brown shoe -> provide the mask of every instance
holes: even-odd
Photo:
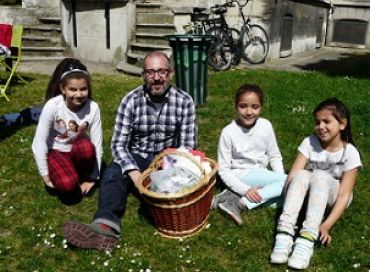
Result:
[[[88,248],[102,250],[113,250],[116,246],[119,240],[118,239],[119,235],[115,234],[113,230],[108,231],[99,227],[99,224],[85,224],[77,222],[70,221],[63,224],[63,230],[64,236],[68,243],[79,248]]]

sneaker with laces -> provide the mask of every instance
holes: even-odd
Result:
[[[294,249],[292,254],[288,261],[288,266],[295,269],[305,269],[308,267],[311,257],[313,253],[314,242],[308,240],[304,238],[298,237],[295,242],[294,245]]]
[[[274,245],[273,251],[270,257],[270,262],[273,264],[282,264],[287,262],[288,260],[289,254],[291,253],[292,249],[293,241],[293,237],[287,234],[283,233],[278,233],[276,236],[275,247]]]
[[[220,193],[216,195],[212,198],[211,207],[211,209],[216,209],[218,208],[218,204],[227,201],[235,201],[235,202],[239,200],[240,196],[233,192],[229,190],[225,189]]]
[[[241,217],[241,213],[242,209],[239,205],[237,201],[233,201],[229,202],[230,201],[225,201],[223,202],[218,204],[218,208],[222,211],[224,212],[232,218],[236,224],[241,225],[243,224],[243,220]]]
[[[89,224],[85,224],[77,222],[70,221],[63,224],[63,233],[65,238],[69,244],[79,248],[86,248],[102,250],[113,250],[116,246],[118,242],[118,234],[113,231],[109,226],[102,224],[95,223]]]

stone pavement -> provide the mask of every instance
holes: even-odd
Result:
[[[234,68],[239,69],[269,69],[295,71],[308,70],[316,64],[321,62],[338,60],[350,56],[348,55],[359,56],[362,54],[369,54],[370,50],[358,49],[325,47],[320,49],[309,52],[300,53],[289,57],[268,60],[266,63],[256,65],[252,65],[242,61],[242,63]],[[51,75],[60,60],[54,60],[56,61],[32,62],[22,62],[19,67],[18,70],[22,72],[47,74]],[[90,73],[115,74],[119,74],[114,64],[87,61],[83,59],[80,60],[86,65]]]

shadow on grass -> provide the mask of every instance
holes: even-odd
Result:
[[[347,53],[343,53],[337,58],[331,58],[323,59],[318,62],[305,65],[294,65],[302,70],[315,71],[320,72],[327,75],[335,77],[338,76],[347,76],[361,79],[364,78],[370,78],[370,52],[364,53],[353,53],[355,54]]]

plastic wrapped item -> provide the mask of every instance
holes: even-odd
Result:
[[[155,171],[150,174],[151,183],[150,185],[150,189],[155,192],[164,193],[172,193],[180,191],[183,189],[192,187],[199,182],[200,176],[196,174],[192,171],[187,168],[181,167],[172,167],[166,169]]]

